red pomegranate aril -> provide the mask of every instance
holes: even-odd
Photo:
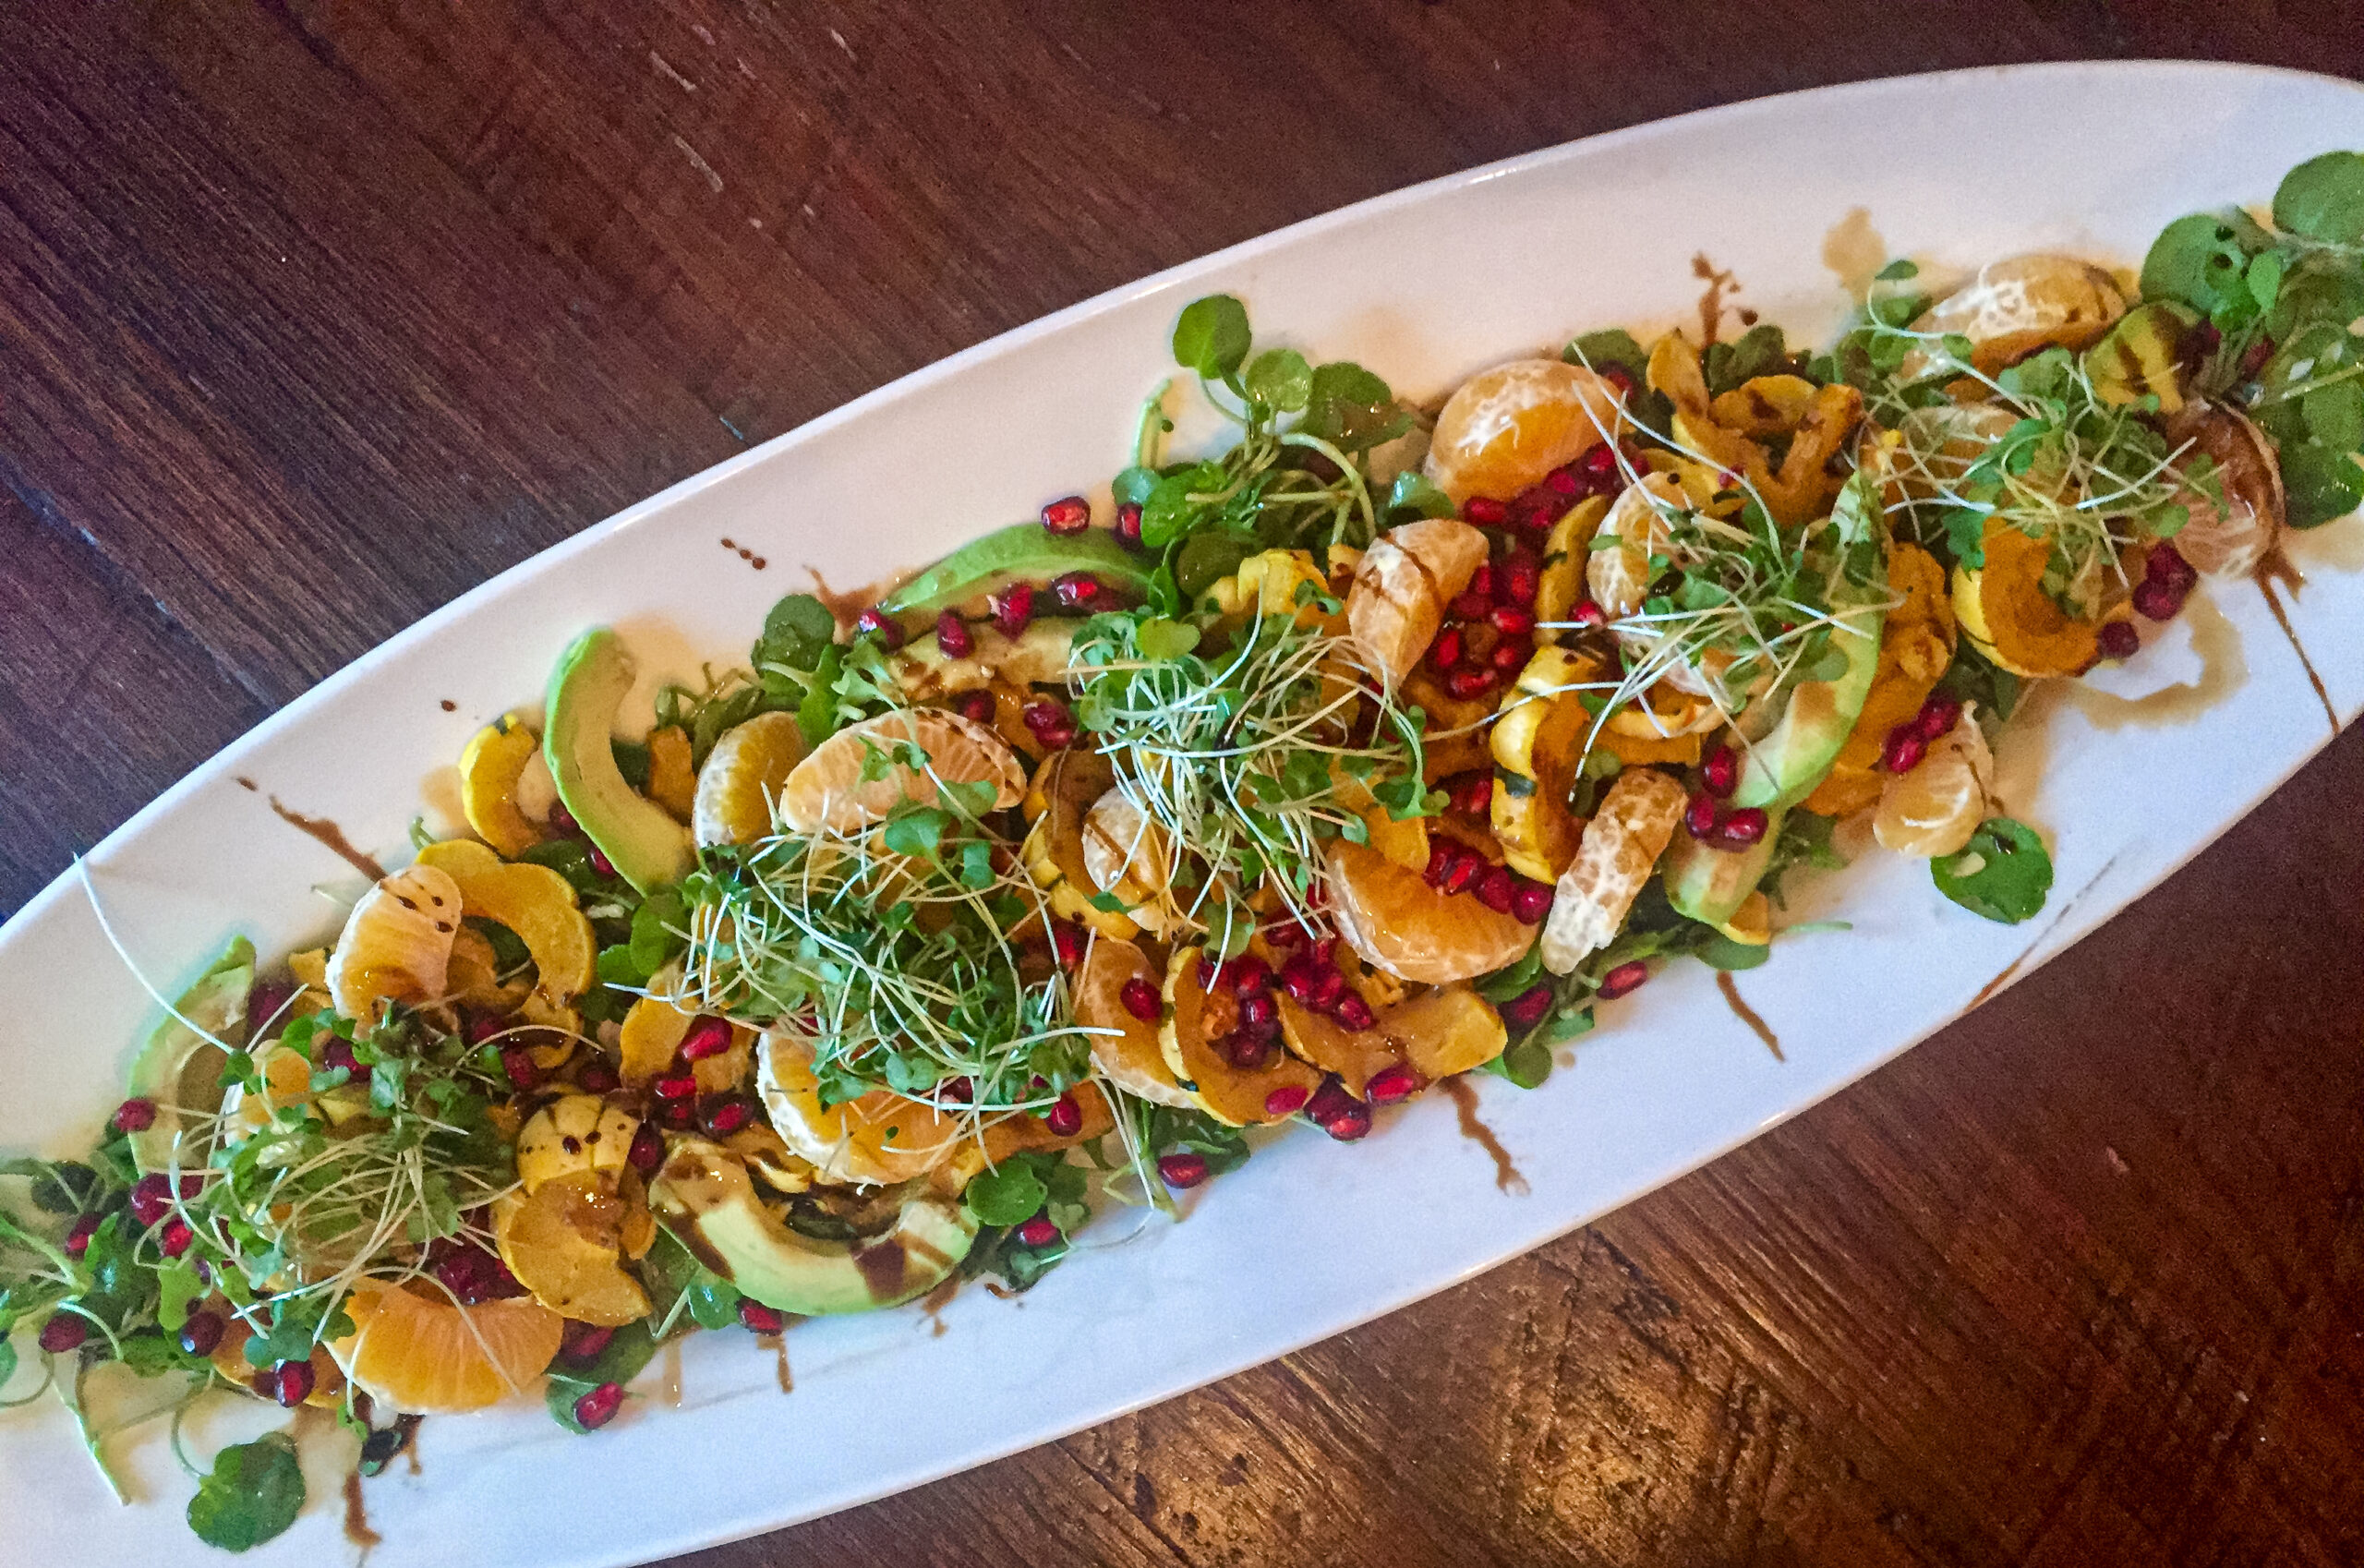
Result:
[[[1491,607],[1491,601],[1488,597],[1470,592],[1464,592],[1451,600],[1448,606],[1448,613],[1452,619],[1465,622],[1474,622],[1485,620]]]
[[[1143,548],[1142,530],[1143,508],[1140,503],[1128,502],[1118,508],[1114,530],[1119,542],[1128,549],[1138,550]]]
[[[358,1076],[362,1069],[351,1043],[341,1038],[332,1037],[320,1050],[318,1065],[324,1069],[343,1069],[352,1076]]]
[[[1705,839],[1714,833],[1720,819],[1720,811],[1713,795],[1703,792],[1692,799],[1684,814],[1684,826],[1694,838]]]
[[[1050,926],[1055,958],[1063,968],[1072,969],[1083,962],[1086,942],[1082,928],[1075,923],[1067,921],[1053,921]]]
[[[1358,994],[1349,990],[1339,997],[1331,1009],[1332,1017],[1343,1028],[1351,1032],[1363,1032],[1376,1026],[1375,1015],[1368,1001]]]
[[[2105,622],[2098,631],[2099,648],[2104,657],[2120,660],[2130,657],[2141,649],[2140,633],[2130,621],[2118,620]]]
[[[1515,1028],[1529,1028],[1538,1022],[1549,1011],[1554,1000],[1553,986],[1549,983],[1539,983],[1501,1005],[1498,1009],[1505,1022]]]
[[[2255,377],[2273,356],[2276,349],[2275,340],[2269,336],[2261,337],[2245,352],[2238,364],[2238,373],[2245,378]]]
[[[1498,673],[1490,668],[1464,668],[1453,670],[1445,681],[1448,693],[1457,700],[1473,700],[1492,692],[1499,681]]]
[[[651,1087],[657,1097],[664,1101],[683,1101],[693,1098],[698,1092],[698,1080],[693,1073],[663,1075],[656,1079]]]
[[[597,1429],[612,1419],[619,1413],[624,1394],[622,1384],[611,1381],[600,1384],[578,1397],[572,1405],[572,1413],[576,1424],[587,1430]]]
[[[173,1204],[174,1191],[170,1179],[160,1174],[151,1174],[141,1178],[133,1188],[128,1201],[131,1215],[143,1228],[152,1226],[165,1216]]]
[[[679,1048],[681,1058],[689,1061],[697,1061],[719,1055],[728,1051],[732,1043],[732,1029],[725,1019],[709,1014],[696,1019],[686,1032]]]
[[[1604,364],[1595,368],[1598,374],[1614,387],[1621,400],[1630,396],[1635,388],[1635,381],[1633,374],[1619,364]]]
[[[1507,678],[1523,669],[1532,655],[1531,645],[1524,638],[1514,641],[1504,641],[1497,645],[1489,658],[1489,663],[1494,670]]]
[[[1079,1133],[1083,1124],[1083,1114],[1079,1104],[1071,1092],[1061,1094],[1045,1114],[1043,1119],[1046,1129],[1055,1138],[1070,1138]]]
[[[295,1359],[283,1362],[266,1375],[271,1384],[268,1395],[283,1407],[293,1408],[303,1404],[314,1391],[317,1378],[308,1359]]]
[[[2131,603],[2137,612],[2153,621],[2163,621],[2173,619],[2181,609],[2188,591],[2172,584],[2154,579],[2149,579],[2134,587]]]
[[[645,1176],[654,1173],[664,1162],[665,1145],[661,1133],[654,1127],[644,1124],[635,1132],[626,1158],[633,1168]]]
[[[1613,1000],[1630,994],[1648,980],[1650,972],[1647,961],[1636,959],[1612,968],[1604,977],[1598,992],[1603,999]]]
[[[1481,770],[1474,770],[1453,776],[1445,780],[1451,809],[1467,814],[1485,814],[1490,808],[1492,783],[1490,773]]]
[[[564,1324],[560,1356],[563,1360],[580,1366],[593,1361],[608,1348],[615,1333],[614,1328],[570,1320]]]
[[[975,1090],[972,1079],[964,1075],[940,1080],[936,1087],[936,1098],[940,1103],[969,1104],[973,1102]]]
[[[38,1343],[41,1349],[51,1354],[63,1354],[78,1349],[88,1337],[89,1330],[86,1321],[80,1316],[61,1312],[54,1315],[44,1323],[38,1335]]]
[[[1465,522],[1481,526],[1500,526],[1508,519],[1508,508],[1503,501],[1494,498],[1472,496],[1461,504],[1461,515]]]
[[[1544,920],[1551,906],[1555,891],[1550,885],[1522,879],[1514,892],[1511,912],[1524,924],[1538,924]]]
[[[1334,1074],[1326,1077],[1303,1107],[1303,1114],[1318,1124],[1326,1124],[1335,1117],[1356,1107],[1358,1104]]]
[[[1166,1186],[1177,1189],[1192,1188],[1204,1182],[1210,1173],[1205,1156],[1191,1152],[1174,1152],[1160,1157],[1157,1163],[1160,1176]]]
[[[1481,562],[1475,569],[1464,592],[1491,603],[1495,593],[1495,572],[1490,562]]]
[[[575,1077],[576,1087],[584,1092],[602,1096],[620,1087],[620,1079],[615,1067],[604,1060],[594,1058],[576,1070]]]
[[[1441,890],[1448,895],[1458,895],[1470,889],[1488,870],[1488,864],[1483,856],[1476,850],[1464,846],[1456,846],[1459,857],[1441,886]]]
[[[1155,1024],[1162,1019],[1162,1001],[1158,988],[1143,977],[1136,976],[1126,982],[1120,990],[1119,999],[1128,1013],[1143,1022]]]
[[[1365,1098],[1370,1105],[1388,1105],[1408,1099],[1425,1087],[1426,1080],[1415,1069],[1407,1065],[1396,1065],[1382,1069],[1370,1077],[1365,1086]]]
[[[709,1098],[702,1109],[701,1119],[707,1132],[718,1139],[727,1138],[746,1128],[754,1119],[754,1107],[748,1100],[736,1095],[717,1095]]]
[[[1915,720],[1915,731],[1926,742],[1934,742],[1950,731],[1960,716],[1962,705],[1960,699],[1945,695],[1932,695],[1924,705]]]
[[[1040,743],[1049,750],[1064,749],[1075,741],[1079,730],[1074,718],[1066,705],[1054,699],[1044,698],[1028,704],[1020,715],[1028,730]]]
[[[1429,660],[1432,668],[1441,673],[1448,673],[1461,662],[1464,650],[1463,636],[1458,627],[1447,627],[1438,636],[1431,647]]]
[[[1238,1011],[1241,1027],[1260,1031],[1265,1026],[1277,1019],[1277,1004],[1268,992],[1260,992],[1245,995],[1240,1002]]]
[[[1517,891],[1517,876],[1505,866],[1492,866],[1479,878],[1474,890],[1478,901],[1496,912],[1506,913],[1511,911]]]
[[[68,1256],[78,1259],[86,1255],[91,1236],[103,1218],[101,1214],[86,1213],[76,1217],[64,1240],[63,1248]]]
[[[1285,918],[1264,928],[1262,934],[1265,941],[1272,949],[1284,954],[1293,954],[1303,948],[1309,939],[1308,932],[1293,919]]]
[[[1707,793],[1717,798],[1728,797],[1738,785],[1741,770],[1740,755],[1730,745],[1719,745],[1707,757],[1703,766],[1703,785]]]
[[[1547,488],[1565,499],[1574,500],[1583,495],[1588,487],[1579,476],[1566,467],[1549,472],[1542,482]]]
[[[1278,1118],[1294,1115],[1304,1105],[1309,1093],[1302,1085],[1289,1084],[1272,1091],[1265,1099],[1266,1115]]]
[[[946,609],[938,617],[935,633],[940,650],[949,658],[959,659],[968,657],[974,650],[973,638],[966,623],[953,610]]]
[[[1577,626],[1587,628],[1604,625],[1607,620],[1606,613],[1597,602],[1586,599],[1579,602],[1571,614],[1570,620]]]
[[[777,1334],[784,1333],[788,1326],[787,1315],[779,1310],[742,1296],[738,1303],[737,1315],[741,1323],[752,1332],[761,1334]]]
[[[156,1114],[155,1107],[151,1101],[141,1098],[132,1098],[125,1101],[118,1106],[112,1118],[112,1127],[116,1132],[129,1133],[146,1130],[153,1125]]]
[[[1229,960],[1224,966],[1224,983],[1243,995],[1268,991],[1273,983],[1273,974],[1269,965],[1251,954]]]
[[[1743,847],[1754,845],[1762,839],[1768,827],[1769,820],[1767,814],[1761,808],[1751,807],[1733,811],[1716,828],[1716,838],[1725,845]]]
[[[514,1089],[522,1092],[533,1089],[541,1080],[541,1070],[535,1063],[530,1053],[524,1046],[510,1046],[500,1051],[500,1061],[502,1071]]]
[[[1441,837],[1432,841],[1428,862],[1423,872],[1423,880],[1431,887],[1440,889],[1459,861],[1462,851],[1457,843],[1450,838]],[[1284,972],[1284,984],[1288,984],[1288,974]],[[1292,986],[1291,995],[1298,994]]]
[[[176,1259],[186,1254],[194,1240],[194,1230],[184,1221],[176,1218],[167,1222],[159,1237],[159,1248],[165,1257]]]
[[[953,702],[953,711],[972,722],[991,728],[995,724],[998,707],[991,692],[976,691],[963,694]]]
[[[1351,1102],[1347,1108],[1320,1122],[1322,1128],[1333,1140],[1340,1141],[1355,1141],[1367,1135],[1371,1128],[1371,1113],[1369,1105]]]
[[[1324,965],[1320,969],[1309,1004],[1320,1011],[1333,1012],[1348,991],[1345,976],[1334,967]]]
[[[1583,473],[1598,481],[1610,477],[1618,474],[1618,454],[1611,445],[1605,441],[1589,450],[1578,460]]]
[[[585,842],[586,857],[594,871],[599,875],[612,877],[616,874],[615,868],[610,859],[597,844]]]
[[[1226,1060],[1241,1071],[1257,1071],[1266,1066],[1272,1053],[1272,1042],[1260,1032],[1241,1029],[1234,1031],[1219,1042],[1219,1047]]]
[[[296,994],[296,987],[289,983],[274,980],[262,980],[256,983],[250,991],[247,1011],[249,1040],[260,1040],[267,1029],[277,1022]]]
[[[1059,1228],[1046,1214],[1039,1213],[1018,1225],[1015,1235],[1018,1240],[1026,1247],[1038,1249],[1049,1248],[1058,1243],[1061,1238]]]
[[[2145,569],[2147,580],[2164,583],[2179,589],[2188,590],[2197,584],[2199,573],[2171,543],[2161,543],[2153,548],[2146,560]]]
[[[654,1107],[653,1114],[658,1124],[668,1131],[683,1132],[690,1130],[696,1123],[696,1104],[693,1099],[662,1101]]]
[[[870,636],[888,650],[899,648],[905,640],[904,631],[898,620],[873,606],[857,616],[855,626],[857,633]]]
[[[1033,617],[1034,587],[1030,584],[1020,582],[1012,585],[988,600],[995,625],[1005,636],[1015,639],[1022,633]]]
[[[1535,627],[1535,616],[1531,609],[1510,604],[1497,604],[1490,613],[1490,621],[1504,636],[1521,638],[1529,634]]]
[[[189,1312],[177,1337],[180,1347],[187,1355],[209,1357],[220,1344],[225,1330],[224,1320],[219,1313],[199,1309]]]
[[[1890,731],[1883,745],[1881,766],[1890,772],[1900,774],[1908,772],[1918,764],[1925,754],[1927,742],[1922,740],[1913,724],[1900,725]]]
[[[1540,563],[1532,555],[1521,550],[1505,557],[1498,574],[1501,585],[1500,596],[1504,604],[1521,607],[1532,607],[1539,585]]]
[[[1050,502],[1043,507],[1040,515],[1043,527],[1052,534],[1064,536],[1080,533],[1090,525],[1090,508],[1088,501],[1082,496],[1071,495]]]
[[[1106,596],[1105,586],[1096,576],[1087,572],[1077,572],[1061,575],[1053,581],[1051,587],[1055,598],[1062,608],[1087,612],[1100,606]]]

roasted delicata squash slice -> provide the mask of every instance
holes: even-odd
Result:
[[[1043,890],[1054,915],[1088,923],[1104,937],[1128,942],[1141,934],[1141,924],[1127,913],[1102,909],[1092,901],[1099,891],[1085,857],[1085,820],[1090,810],[1115,786],[1114,766],[1100,753],[1080,748],[1051,752],[1035,769],[1025,797],[1024,809],[1031,826],[1020,848],[1020,859],[1032,881]]]
[[[1600,680],[1602,670],[1594,657],[1555,645],[1538,648],[1505,697],[1490,736],[1495,774],[1490,811],[1491,826],[1508,865],[1524,875],[1546,883],[1555,882],[1575,855],[1584,826],[1570,805],[1595,718],[1578,698],[1578,691]]]
[[[534,995],[552,1012],[570,1011],[574,999],[590,988],[596,978],[597,941],[588,919],[580,910],[573,886],[558,871],[536,864],[505,862],[483,846],[465,840],[450,840],[422,849],[418,862],[446,874],[461,894],[466,915],[489,920],[511,930],[525,946],[537,967]]]
[[[1274,1041],[1264,1045],[1257,1066],[1239,1066],[1228,1043],[1240,1023],[1237,997],[1229,991],[1206,989],[1207,966],[1200,947],[1184,945],[1171,954],[1163,988],[1164,1017],[1159,1036],[1167,1069],[1198,1106],[1225,1124],[1236,1126],[1280,1122],[1297,1112],[1319,1084],[1321,1076]]]
[[[1064,679],[1068,668],[1074,634],[1081,622],[1070,618],[1044,617],[1030,622],[1015,640],[986,621],[970,624],[971,650],[958,658],[945,653],[933,635],[917,639],[887,657],[888,667],[906,696],[916,703],[934,702],[969,692],[1006,686],[1019,690]]]
[[[2050,552],[2049,544],[1996,517],[1988,519],[1984,532],[1984,563],[1980,568],[1955,567],[1950,598],[1961,632],[1980,653],[2013,673],[2031,679],[2081,673],[2098,660],[2101,618],[2081,620],[2071,617],[2046,593],[2043,585]]]
[[[1273,549],[1247,557],[1232,574],[1212,585],[1200,600],[1217,614],[1219,626],[1236,626],[1254,617],[1291,617],[1298,626],[1309,629],[1331,624],[1334,613],[1324,609],[1324,601],[1333,601],[1330,583],[1309,551]]]
[[[462,806],[469,826],[505,859],[514,859],[545,838],[541,824],[527,815],[521,802],[523,777],[541,755],[541,740],[518,713],[510,713],[477,730],[463,752],[459,764]]]
[[[581,1170],[508,1193],[493,1204],[494,1233],[501,1260],[538,1303],[570,1320],[612,1328],[648,1315],[652,1306],[643,1287],[622,1266],[625,1227],[632,1211],[613,1176]]]
[[[1791,528],[1827,513],[1844,479],[1827,471],[1862,420],[1863,402],[1860,391],[1840,382],[1814,389],[1812,397],[1796,405],[1796,422],[1780,429],[1763,428],[1771,415],[1787,413],[1771,393],[1761,399],[1768,418],[1755,418],[1755,403],[1747,403],[1750,428],[1762,430],[1758,439],[1721,422],[1707,387],[1698,352],[1680,332],[1666,334],[1653,349],[1648,368],[1649,385],[1669,398],[1675,409],[1673,435],[1681,444],[1748,481],[1777,523]],[[1785,433],[1790,439],[1789,448],[1777,467],[1758,440]]]
[[[1610,505],[1609,497],[1595,495],[1579,501],[1554,525],[1548,537],[1535,600],[1536,641],[1546,645],[1557,642],[1586,594],[1586,573],[1592,540]]]
[[[521,1188],[529,1195],[546,1182],[581,1174],[614,1180],[627,1168],[627,1157],[640,1121],[633,1114],[594,1094],[566,1094],[536,1112],[523,1126],[516,1141],[516,1166]]]

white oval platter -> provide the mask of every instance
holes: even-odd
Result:
[[[1824,243],[1864,224],[1935,277],[2023,248],[2063,247],[2129,266],[2165,222],[2191,210],[2266,199],[2287,167],[2324,149],[2364,147],[2364,87],[2303,75],[2212,65],[2025,66],[1867,83],[1731,106],[1550,150],[1360,204],[1124,288],[952,357],[660,494],[469,593],[326,681],[211,761],[90,852],[87,870],[127,951],[163,991],[175,992],[236,931],[275,952],[330,933],[361,881],[341,860],[273,817],[269,795],[399,861],[409,825],[475,726],[539,693],[555,653],[587,623],[622,627],[655,675],[741,657],[766,607],[814,568],[840,587],[917,563],[1122,465],[1138,402],[1166,373],[1168,327],[1182,303],[1218,289],[1245,298],[1263,338],[1365,363],[1421,399],[1480,367],[1602,325],[1695,321],[1695,252],[1737,273],[1740,304],[1818,341],[1847,306]],[[796,1392],[780,1393],[772,1359],[737,1333],[699,1336],[687,1349],[679,1409],[647,1398],[594,1439],[568,1436],[535,1403],[422,1429],[423,1475],[395,1472],[368,1488],[380,1568],[466,1561],[488,1568],[636,1562],[805,1519],[964,1468],[1216,1379],[1447,1287],[1661,1184],[1806,1107],[1947,1023],[1996,981],[2062,950],[2206,845],[2324,743],[2332,726],[2258,591],[2245,583],[2205,594],[2190,644],[2147,650],[2148,680],[2208,683],[2219,699],[2170,724],[2123,723],[2106,702],[2041,702],[2004,753],[2005,798],[2054,840],[2059,882],[2047,912],[2019,929],[1989,924],[1942,900],[1919,863],[1876,855],[1819,884],[1803,915],[1844,912],[1851,933],[1792,940],[1740,984],[1788,1048],[1778,1063],[1723,1005],[1705,969],[1686,965],[1603,1012],[1603,1026],[1538,1092],[1485,1080],[1483,1109],[1529,1184],[1506,1195],[1441,1095],[1393,1114],[1359,1146],[1300,1132],[1204,1190],[1184,1224],[1102,1221],[1080,1257],[1015,1305],[971,1289],[949,1305],[940,1337],[915,1309],[797,1326],[790,1337]],[[154,1008],[102,935],[83,884],[69,874],[0,927],[0,1060],[15,1091],[0,1104],[0,1149],[70,1151],[102,1120]],[[0,1418],[0,1515],[22,1561],[220,1562],[179,1520],[187,1490],[157,1430],[119,1446],[142,1501],[116,1507],[54,1404]],[[2310,579],[2291,614],[2343,719],[2364,702],[2364,525],[2353,517],[2297,539],[2291,552]],[[251,1557],[287,1564],[343,1557],[332,1482],[294,1530]],[[718,546],[728,536],[768,559],[761,573]]]

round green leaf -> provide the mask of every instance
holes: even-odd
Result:
[[[1951,900],[1989,920],[2011,925],[2025,921],[2043,908],[2053,883],[2053,867],[2042,839],[2032,828],[2011,818],[1996,816],[1982,824],[1960,851],[1931,861],[1932,876],[1939,891]]]
[[[1182,310],[1173,334],[1172,346],[1176,362],[1212,380],[1236,373],[1248,355],[1252,339],[1247,311],[1239,300],[1225,294],[1197,299]]]
[[[1294,349],[1277,348],[1261,352],[1249,364],[1244,383],[1249,398],[1277,412],[1296,412],[1305,407],[1311,392],[1312,369],[1303,356]]]
[[[2364,502],[2364,466],[2359,466],[2355,452],[2334,450],[2313,441],[2282,447],[2280,457],[2288,502],[2288,520],[2293,527],[2310,528],[2351,514]]]
[[[2364,153],[2333,151],[2303,163],[2289,172],[2275,193],[2272,213],[2276,225],[2286,232],[2334,244],[2352,244],[2364,239]]]

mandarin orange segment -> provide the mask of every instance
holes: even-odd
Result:
[[[781,787],[778,806],[780,821],[796,831],[851,834],[884,818],[896,804],[907,799],[924,805],[936,804],[939,785],[986,782],[996,788],[992,810],[1018,804],[1026,786],[1026,774],[1013,751],[990,727],[941,709],[899,709],[882,714],[838,732],[796,766]],[[907,765],[900,757],[905,747],[915,747],[926,757],[926,771]],[[874,755],[882,759],[883,776],[864,779],[865,766]]]
[[[628,1206],[603,1174],[584,1172],[543,1182],[531,1195],[514,1191],[494,1204],[494,1224],[501,1257],[514,1276],[541,1304],[566,1318],[602,1326],[620,1326],[648,1315],[651,1304],[643,1288],[620,1266]]]
[[[1325,851],[1330,899],[1341,935],[1368,963],[1400,979],[1419,983],[1442,984],[1484,974],[1518,960],[1535,942],[1538,929],[1489,908],[1473,897],[1448,895],[1428,886],[1422,873],[1393,862],[1374,850],[1341,838],[1331,841]]]
[[[1543,480],[1546,475],[1622,431],[1622,403],[1615,387],[1591,370],[1555,359],[1518,360],[1480,372],[1456,389],[1439,416],[1427,462],[1429,477],[1457,501],[1474,495],[1507,499]]]
[[[561,1315],[525,1297],[461,1307],[429,1284],[405,1288],[368,1280],[356,1285],[344,1305],[356,1331],[330,1347],[351,1379],[392,1409],[413,1414],[454,1414],[481,1409],[528,1391],[560,1348],[564,1324]]]
[[[1184,1108],[1193,1103],[1176,1081],[1159,1044],[1158,1002],[1163,975],[1135,943],[1096,936],[1075,979],[1072,1009],[1077,1025],[1096,1031],[1091,1047],[1095,1065],[1116,1088],[1141,1099]],[[1134,994],[1151,1018],[1143,1019],[1125,1003],[1127,986],[1137,982],[1140,987]]]

